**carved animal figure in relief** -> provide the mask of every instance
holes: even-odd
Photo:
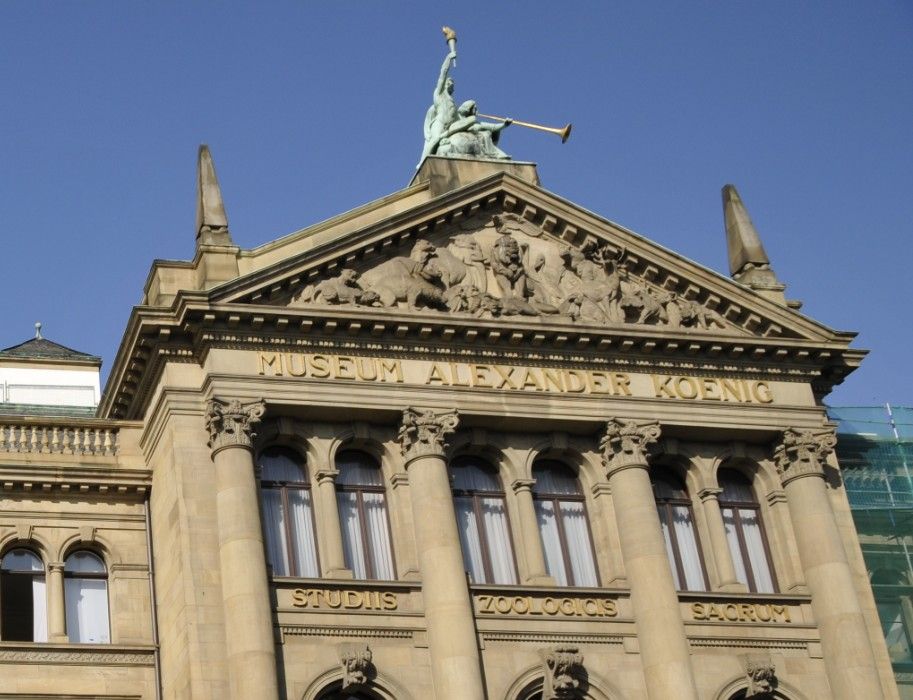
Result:
[[[657,322],[664,323],[668,320],[665,308],[660,297],[643,282],[639,280],[631,279],[626,274],[622,284],[622,296],[620,305],[626,312],[630,311],[637,315],[635,323],[642,324]]]
[[[565,291],[566,301],[575,293],[576,317],[585,322],[601,324],[610,323],[620,323],[624,321],[624,314],[620,304],[621,280],[615,268],[610,275],[600,264],[586,258],[582,252],[576,249],[568,248],[562,253],[566,266],[566,271],[560,280],[561,288]]]
[[[694,326],[706,330],[714,326],[723,329],[727,328],[727,324],[720,314],[693,301],[685,299],[673,292],[668,294],[668,301],[664,304],[670,327]]]
[[[433,267],[440,272],[441,281],[447,289],[459,285],[473,286],[481,292],[487,292],[486,258],[479,244],[474,237],[468,234],[460,234],[455,236],[446,248],[438,248],[432,263]]]
[[[377,294],[362,289],[358,282],[358,273],[351,269],[343,269],[340,274],[336,277],[325,280],[315,285],[308,285],[297,295],[293,299],[293,303],[322,303],[334,305],[359,304],[364,305],[371,305],[377,301]]]
[[[438,308],[446,308],[441,289],[438,284],[441,274],[431,263],[436,254],[436,248],[424,239],[419,239],[414,245],[409,257],[399,256],[386,261],[363,274],[361,278],[361,285],[367,291],[375,294],[380,305],[387,307],[392,307],[404,302],[410,309],[415,310],[423,306]]]

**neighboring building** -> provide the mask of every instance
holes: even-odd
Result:
[[[428,156],[407,189],[248,251],[233,244],[209,151],[200,149],[196,250],[192,261],[156,261],[130,318],[95,417],[76,415],[70,405],[0,417],[0,698],[104,698],[462,700],[829,698],[898,698],[891,665],[833,449],[835,438],[821,399],[862,361],[849,333],[834,331],[798,313],[775,274],[734,187],[723,191],[731,280],[541,188],[534,164]],[[61,372],[89,359],[67,355],[40,367]],[[91,381],[47,380],[49,385],[87,387]],[[37,405],[42,389],[14,401]]]
[[[913,587],[913,418],[913,408],[886,406],[875,407],[837,407],[828,409],[829,416],[837,423],[837,455],[843,471],[843,478],[875,597],[884,634],[902,698],[913,698]]]

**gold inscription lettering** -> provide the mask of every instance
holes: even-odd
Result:
[[[272,370],[272,376],[283,376],[281,358],[278,353],[264,353],[260,352],[258,356],[259,375],[265,375],[267,367]]]
[[[449,383],[444,375],[444,372],[441,366],[437,363],[432,363],[428,376],[425,382],[426,385],[432,384],[438,382],[443,385],[448,385]]]
[[[329,357],[322,355],[311,355],[310,360],[311,376],[315,378],[328,378],[330,375],[330,366]]]
[[[381,381],[384,382],[391,381],[387,377],[392,375],[392,381],[396,383],[403,383],[403,372],[401,364],[399,360],[380,360],[381,370]]]

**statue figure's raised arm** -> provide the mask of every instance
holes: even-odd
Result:
[[[445,58],[441,68],[439,76],[434,93],[434,97],[444,94],[446,82],[453,61],[456,59],[457,55],[455,51],[451,51]]]

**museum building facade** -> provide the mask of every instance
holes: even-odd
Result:
[[[427,156],[409,187],[344,214],[248,251],[233,244],[209,150],[199,154],[196,253],[191,261],[156,261],[128,324],[95,416],[66,406],[0,411],[0,698],[131,698],[543,700],[574,699],[898,698],[834,449],[835,438],[821,399],[859,364],[865,352],[849,348],[853,333],[836,332],[806,317],[787,299],[735,188],[722,192],[732,278],[715,273],[541,188],[534,164]],[[45,371],[94,361],[52,349],[47,341],[0,359]]]

